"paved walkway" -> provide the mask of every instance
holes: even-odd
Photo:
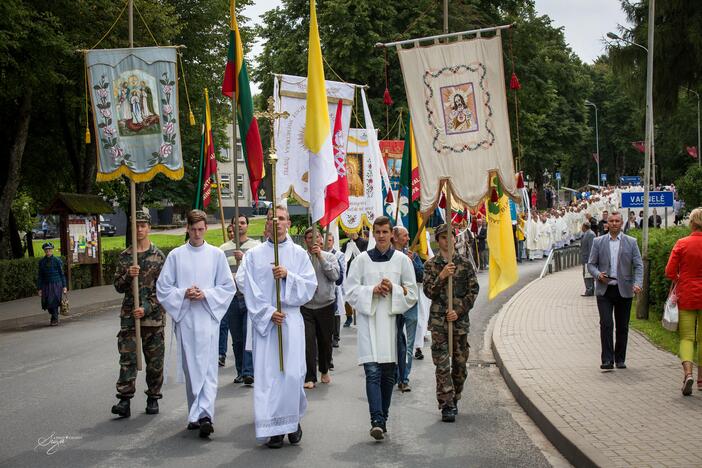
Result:
[[[699,449],[699,438],[702,431],[702,393],[695,390],[692,397],[682,397],[680,389],[683,378],[678,357],[655,347],[635,330],[630,332],[627,359],[628,369],[603,372],[599,369],[600,359],[599,318],[594,297],[580,297],[583,288],[581,270],[576,268],[535,281],[516,294],[502,310],[496,322],[493,334],[493,346],[504,377],[518,400],[553,443],[575,466],[702,466],[702,453]]]
[[[0,330],[8,330],[30,325],[49,324],[49,314],[41,308],[41,300],[39,295],[12,301],[0,302]],[[100,311],[105,307],[120,304],[123,297],[115,291],[114,287],[111,285],[68,291],[70,310],[70,317]]]

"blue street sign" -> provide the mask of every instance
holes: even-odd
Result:
[[[560,181],[561,179],[561,173],[559,172],[555,172],[555,180]]]
[[[600,176],[602,182],[603,180],[603,182],[607,180],[607,174],[605,173],[602,173]]]
[[[673,201],[674,199],[673,192],[661,191],[651,191],[649,194],[649,207],[654,208],[660,208],[673,207]],[[644,203],[644,192],[621,192],[621,208],[643,208]]]
[[[635,185],[640,186],[641,184],[641,176],[620,176],[620,183],[623,185]]]

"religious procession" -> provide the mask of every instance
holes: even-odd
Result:
[[[329,466],[701,466],[701,456],[691,452],[701,410],[702,208],[698,75],[667,60],[669,44],[653,45],[664,33],[687,43],[685,18],[702,16],[702,6],[632,2],[574,2],[566,8],[544,0],[419,0],[411,2],[253,1],[90,0],[65,7],[19,0],[0,6],[0,30],[10,38],[0,64],[8,89],[0,92],[7,113],[5,174],[0,179],[0,388],[8,421],[0,454],[2,466]],[[660,427],[685,428],[673,444],[660,435]],[[679,32],[657,29],[654,21],[674,22]],[[589,33],[588,49],[570,34]],[[689,122],[697,96],[696,127]]]

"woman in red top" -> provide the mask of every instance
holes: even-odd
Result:
[[[702,208],[698,207],[691,212],[690,221],[691,234],[677,241],[670,255],[665,272],[668,278],[677,282],[676,290],[678,299],[680,347],[679,352],[684,372],[683,395],[687,396],[692,393],[693,378],[692,374],[695,340],[698,344],[698,363],[702,363]],[[702,372],[699,367],[697,384],[698,390],[702,390]]]

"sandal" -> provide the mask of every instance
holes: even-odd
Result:
[[[683,396],[688,396],[692,394],[692,388],[694,380],[691,374],[687,374],[685,377],[683,382],[682,393]]]

